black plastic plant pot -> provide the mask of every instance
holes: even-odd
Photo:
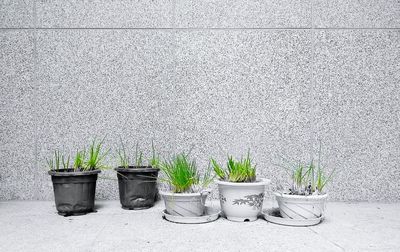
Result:
[[[128,168],[120,167],[116,168],[118,180],[120,200],[123,209],[133,210],[146,209],[154,206],[154,203],[157,196],[157,180],[159,169],[150,167],[143,166],[135,167],[131,166]]]
[[[74,171],[71,169],[61,169],[57,171],[53,170],[48,172],[52,177],[55,199],[56,208],[59,214],[64,216],[77,215],[82,215],[94,211],[94,206],[96,186],[97,177],[101,170],[85,171]]]

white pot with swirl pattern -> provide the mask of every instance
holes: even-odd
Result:
[[[275,192],[274,194],[278,203],[280,213],[282,217],[286,218],[302,220],[307,219],[314,219],[323,216],[325,211],[328,194],[327,193],[320,195],[307,195],[309,196],[301,195],[292,195],[279,192]]]

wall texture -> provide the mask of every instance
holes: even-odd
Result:
[[[143,148],[149,147],[153,138],[163,156],[194,147],[192,152],[201,167],[205,169],[210,155],[222,161],[228,153],[239,156],[250,148],[260,175],[272,179],[271,191],[288,179],[286,174],[278,165],[282,156],[305,160],[317,155],[319,142],[322,141],[322,162],[328,171],[336,169],[336,175],[328,189],[333,200],[400,201],[400,0],[112,0],[70,1],[60,0],[4,0],[0,5],[0,199],[52,199],[51,179],[46,173],[45,159],[56,148],[73,151],[96,137],[107,135],[107,145],[114,148],[120,136],[134,144],[138,140]],[[98,198],[117,198],[115,175],[111,171],[104,174],[98,185]]]

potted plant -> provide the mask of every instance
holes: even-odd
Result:
[[[159,191],[164,201],[167,213],[174,216],[193,217],[201,216],[205,214],[205,202],[210,191],[206,190],[206,187],[212,182],[213,178],[209,169],[205,172],[204,176],[201,177],[197,169],[196,162],[189,159],[188,155],[183,153],[178,155],[167,161],[163,162],[160,167],[165,177],[161,179],[168,187],[169,191]]]
[[[256,167],[252,165],[249,152],[246,158],[243,158],[239,161],[235,160],[232,156],[229,155],[226,169],[222,168],[214,159],[210,159],[214,170],[219,179],[217,182],[219,191],[219,195],[221,207],[227,219],[233,221],[252,221],[256,220],[262,209],[263,204],[265,187],[270,181],[266,179],[256,179]]]
[[[47,161],[50,171],[48,172],[51,176],[53,184],[56,208],[59,214],[64,216],[75,215],[81,215],[94,211],[94,205],[96,186],[97,177],[101,170],[107,167],[102,163],[108,152],[102,152],[103,141],[97,143],[95,139],[90,146],[88,151],[82,150],[76,152],[73,164],[70,164],[70,157],[60,153],[59,151],[55,151],[54,156]]]
[[[325,175],[323,170],[320,165],[320,160],[316,168],[313,160],[308,164],[304,164],[298,162],[290,167],[292,182],[292,186],[286,191],[282,190],[274,193],[279,207],[279,211],[282,217],[287,218],[300,220],[311,219],[315,219],[323,216],[326,206],[326,202],[328,195],[323,189],[332,177],[334,170],[327,178]]]
[[[127,209],[131,210],[136,209],[145,209],[154,206],[154,203],[157,196],[157,180],[159,169],[159,158],[155,150],[153,142],[152,145],[152,156],[147,165],[144,165],[143,158],[143,152],[139,150],[138,143],[136,146],[134,160],[132,161],[126,151],[123,142],[121,141],[122,147],[118,150],[119,166],[115,169],[117,172],[120,200],[123,209]]]

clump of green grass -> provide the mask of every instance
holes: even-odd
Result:
[[[47,164],[50,170],[54,170],[59,171],[62,166],[62,169],[67,169],[69,168],[70,156],[66,156],[63,154],[61,154],[59,150],[55,150],[54,155],[52,158],[48,159],[46,159]]]
[[[156,151],[153,141],[152,142],[152,156],[149,161],[149,164],[154,168],[159,168],[161,163],[161,161],[160,157],[156,152]]]
[[[62,160],[63,168],[64,170],[69,169],[70,165],[70,158],[69,154],[66,158],[65,155],[62,156]]]
[[[202,177],[198,171],[197,166],[195,160],[190,160],[187,154],[183,153],[175,156],[171,159],[162,163],[160,167],[166,177],[161,179],[161,180],[167,183],[170,187],[173,192],[177,193],[192,192],[196,192],[200,191],[208,186],[212,182],[213,178],[210,171],[209,166],[208,168]]]
[[[124,168],[135,167],[141,167],[145,166],[145,164],[143,152],[140,148],[138,142],[136,145],[134,154],[132,158],[129,155],[127,151],[124,143],[121,137],[120,142],[120,147],[117,151],[118,156],[119,166]],[[159,168],[160,164],[160,159],[158,154],[156,154],[156,150],[153,141],[152,142],[152,157],[148,160],[147,165],[148,167]]]
[[[125,168],[129,168],[130,160],[130,159],[126,151],[125,146],[121,138],[121,146],[118,150],[117,148],[117,152],[119,160],[119,166]]]
[[[86,152],[85,150],[80,150],[82,151],[77,150],[74,160],[73,169],[76,170],[83,170],[84,168],[84,164],[85,160]]]
[[[290,166],[281,165],[285,168],[291,173],[292,184],[290,189],[289,187],[289,194],[296,195],[303,195],[324,194],[323,190],[327,183],[332,179],[334,173],[334,169],[327,177],[320,164],[321,146],[320,146],[318,162],[316,166],[314,160],[312,160],[308,163],[303,163],[299,161],[293,165],[291,162],[287,162]]]
[[[139,149],[139,145],[137,142],[135,150],[135,166],[143,166],[143,152]]]
[[[318,164],[318,167],[315,166],[314,161],[312,161],[308,164],[304,164],[298,163],[294,168],[292,172],[292,186],[289,190],[290,194],[297,195],[301,195],[322,194],[323,190],[326,185],[331,179],[333,175],[333,171],[326,177],[322,168]]]
[[[109,151],[110,150],[108,150],[103,153],[102,152],[102,147],[104,142],[104,138],[103,140],[97,143],[95,139],[90,146],[88,151],[88,155],[84,167],[83,165],[83,170],[88,170],[103,169],[108,167],[103,164],[104,158],[108,155]]]
[[[232,156],[228,156],[227,168],[225,169],[220,166],[214,159],[211,159],[211,163],[212,163],[215,174],[222,180],[232,182],[254,182],[256,179],[256,167],[252,165],[250,156],[250,152],[248,152],[247,156],[237,161]]]
[[[60,153],[60,151],[56,150],[53,157],[47,160],[47,164],[50,170],[59,171],[62,166],[64,172],[73,171],[86,171],[100,169],[104,169],[109,168],[103,164],[105,157],[109,154],[109,149],[103,153],[102,149],[103,145],[104,139],[102,141],[98,142],[94,139],[89,148],[87,153],[85,149],[81,150],[77,150],[72,164],[70,164],[70,156],[65,155]]]

